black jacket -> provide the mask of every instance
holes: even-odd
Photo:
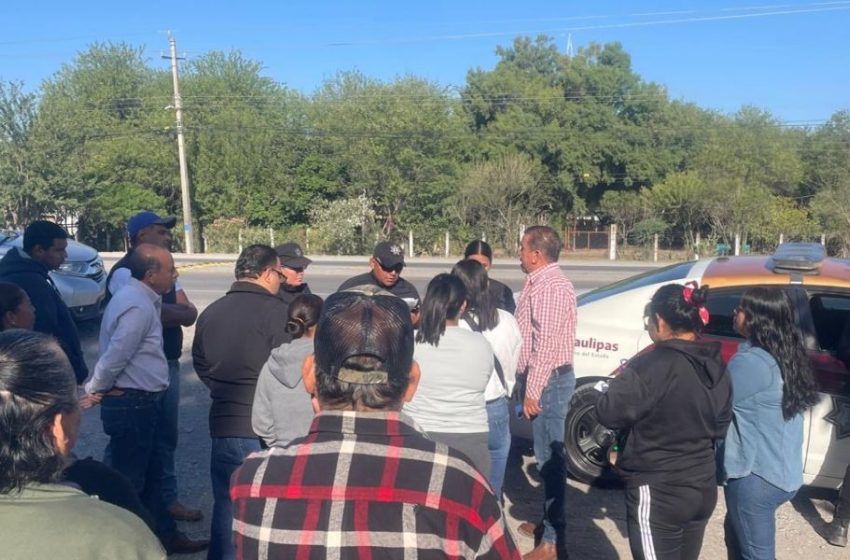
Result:
[[[225,296],[215,301],[202,312],[197,322],[192,351],[195,371],[210,390],[212,401],[209,420],[211,437],[256,437],[251,424],[251,412],[258,375],[272,351],[287,339],[285,304],[278,296],[253,283],[236,281]]]
[[[35,309],[35,321],[34,330],[52,335],[58,340],[73,367],[77,383],[81,384],[88,376],[88,369],[83,356],[77,328],[70,311],[65,304],[48,274],[48,269],[41,263],[21,254],[21,249],[11,248],[0,261],[0,280],[16,284],[27,293]]]
[[[512,290],[506,285],[492,278],[489,278],[489,286],[488,290],[493,300],[493,303],[500,309],[502,309],[512,314],[514,314],[516,310],[516,304]]]
[[[631,360],[617,377],[610,381],[608,390],[600,399],[595,410],[602,425],[625,432],[626,442],[615,467],[630,487],[657,482],[704,484],[715,484],[715,441],[724,437],[732,418],[732,385],[721,358],[719,343],[668,340],[657,344],[654,349]]]
[[[342,291],[351,288],[364,285],[371,285],[376,286],[385,290],[400,298],[408,298],[413,299],[419,302],[420,298],[417,290],[414,285],[403,278],[398,278],[397,282],[391,287],[384,286],[378,283],[371,271],[363,274],[350,278],[342,283],[337,291]]]

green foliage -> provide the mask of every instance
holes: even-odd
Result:
[[[632,231],[632,237],[636,244],[641,245],[647,245],[653,242],[655,236],[664,234],[670,227],[663,219],[656,217],[649,217],[636,223]]]
[[[245,239],[303,235],[312,226],[315,250],[343,253],[367,251],[378,237],[402,240],[413,231],[418,253],[442,253],[446,230],[454,242],[483,234],[512,252],[520,226],[545,221],[559,227],[596,212],[616,223],[622,240],[644,242],[662,228],[694,251],[697,235],[731,244],[736,235],[766,249],[783,233],[787,238],[816,236],[822,231],[850,254],[850,113],[842,110],[818,128],[794,130],[762,110],[746,106],[734,115],[723,115],[668,98],[664,86],[643,80],[633,69],[630,55],[618,44],[588,44],[571,58],[561,53],[553,37],[521,37],[496,50],[497,62],[491,69],[472,68],[459,95],[414,75],[383,82],[356,72],[343,72],[325,81],[315,93],[306,97],[265,76],[263,64],[237,52],[208,52],[181,66],[185,132],[194,217],[213,251],[238,246],[239,231]],[[111,244],[129,215],[144,208],[179,215],[181,208],[171,73],[161,65],[153,66],[142,48],[122,43],[95,43],[66,64],[34,93],[26,93],[21,83],[0,83],[0,212],[6,226],[20,227],[41,215],[79,215],[82,233]]]
[[[342,199],[320,205],[311,214],[311,221],[314,227],[314,243],[317,251],[331,254],[346,255],[366,254],[370,251],[375,242],[377,230],[375,220],[374,203],[364,194],[354,198]]]

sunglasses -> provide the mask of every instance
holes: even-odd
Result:
[[[390,273],[395,272],[399,274],[403,271],[404,266],[403,262],[391,267],[387,267],[379,262],[380,268],[386,273]]]

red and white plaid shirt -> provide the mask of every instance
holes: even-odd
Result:
[[[576,329],[576,300],[574,288],[571,282],[561,271],[557,263],[551,263],[528,274],[520,296],[515,315],[519,325],[523,340],[518,367],[518,374],[527,373],[526,398],[539,400],[553,370],[561,366],[572,364]]]
[[[459,453],[426,437],[407,416],[399,412],[323,411],[315,417],[308,435],[285,448],[275,448],[249,456],[231,479],[234,520],[234,539],[239,559],[273,558],[307,560],[316,558],[361,559],[377,558],[400,559],[467,559],[519,560],[520,555],[506,527],[501,508],[486,479]]]

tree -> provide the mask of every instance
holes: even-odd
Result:
[[[603,195],[600,205],[600,211],[607,215],[617,225],[618,235],[623,242],[627,244],[632,227],[646,216],[645,199],[640,193],[628,191],[608,191]]]
[[[663,181],[644,193],[649,207],[658,215],[667,222],[681,229],[684,235],[686,246],[690,248],[694,248],[696,241],[696,234],[706,221],[707,203],[711,195],[707,184],[698,174],[691,172],[678,172],[671,174]]]
[[[19,229],[38,217],[42,205],[46,203],[33,188],[32,178],[35,173],[30,156],[31,132],[36,119],[36,95],[23,92],[23,84],[14,82],[6,84],[0,82],[0,209],[3,219],[10,228]]]
[[[552,207],[542,180],[545,174],[541,166],[529,157],[521,154],[512,154],[493,160],[473,164],[469,169],[455,200],[458,214],[465,222],[492,234],[511,255],[515,252],[518,233],[522,225],[535,223],[551,212]]]

